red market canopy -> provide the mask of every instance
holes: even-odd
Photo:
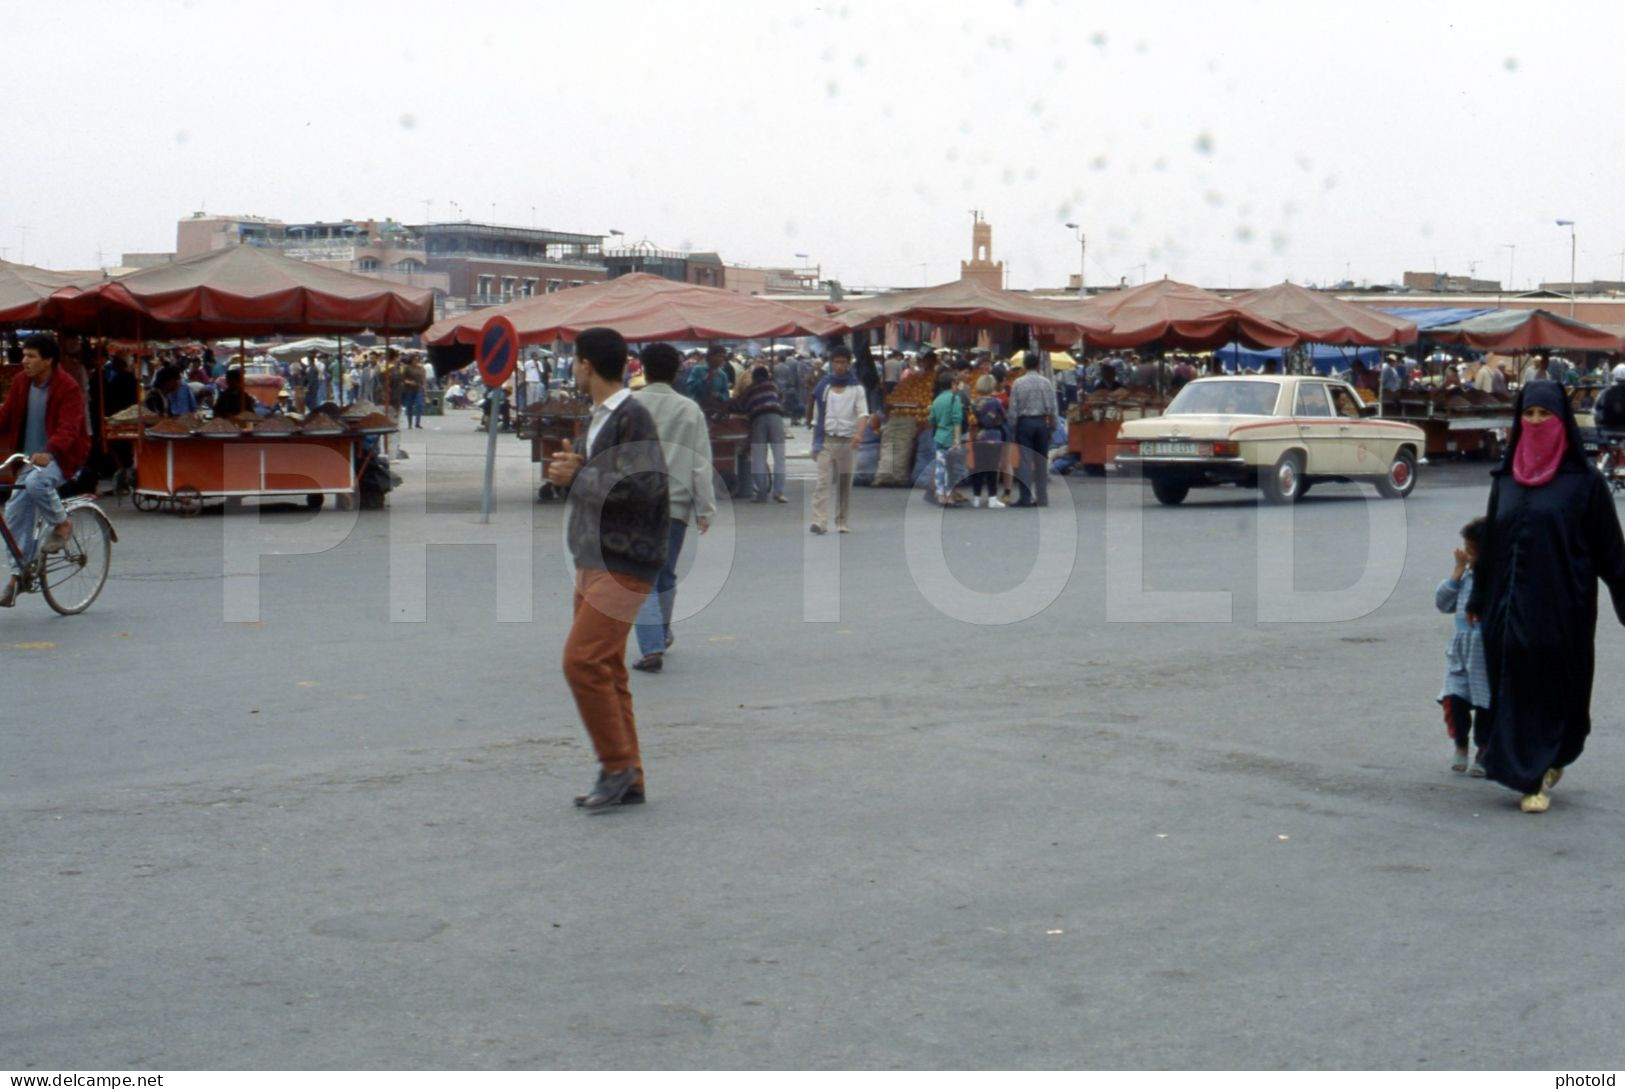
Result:
[[[599,326],[615,329],[631,343],[664,340],[735,340],[834,334],[844,330],[840,323],[766,298],[669,280],[641,272],[475,311],[436,323],[423,335],[426,345],[476,344],[481,329],[490,318],[501,314],[513,322],[522,344],[546,343],[558,339],[572,341],[583,330]]]
[[[0,327],[45,327],[49,324],[43,320],[50,298],[60,292],[70,297],[103,280],[100,272],[65,272],[49,270],[29,265],[0,261]]]
[[[273,251],[247,244],[135,272],[72,297],[54,296],[47,311],[63,331],[151,339],[236,337],[306,333],[373,332],[398,335],[418,333],[433,321],[433,292],[281,256]]]
[[[1426,332],[1427,339],[1439,343],[1461,345],[1477,349],[1516,352],[1547,348],[1613,352],[1621,350],[1621,338],[1614,334],[1543,309],[1528,310],[1501,310],[1446,325],[1431,327]]]
[[[1331,295],[1284,282],[1274,286],[1245,293],[1230,300],[1233,305],[1290,329],[1306,341],[1325,344],[1369,346],[1377,347],[1413,343],[1417,337],[1417,325],[1412,322],[1340,300]]]
[[[892,321],[914,321],[945,325],[983,327],[1004,324],[1031,325],[1047,344],[1071,344],[1084,337],[1108,331],[1111,324],[1100,318],[1062,310],[1063,303],[990,287],[975,281],[960,280],[926,288],[895,292],[856,300],[835,310],[834,317],[850,329],[874,328]]]
[[[1290,347],[1301,338],[1292,330],[1220,296],[1191,285],[1166,279],[1080,301],[1056,302],[1063,311],[1110,323],[1111,331],[1088,338],[1090,348],[1133,348],[1157,342],[1166,347],[1212,349],[1234,341],[1261,348]]]

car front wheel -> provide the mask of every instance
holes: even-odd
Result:
[[[1301,496],[1303,489],[1303,456],[1295,451],[1289,451],[1283,455],[1272,470],[1259,481],[1268,501],[1279,504],[1292,504]]]
[[[1408,450],[1402,450],[1397,453],[1386,474],[1378,483],[1378,491],[1386,498],[1406,498],[1414,488],[1416,480],[1416,459]]]

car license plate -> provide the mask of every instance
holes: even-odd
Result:
[[[1197,455],[1202,452],[1196,442],[1165,442],[1146,443],[1146,452],[1152,455]]]

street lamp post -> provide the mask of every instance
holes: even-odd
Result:
[[[1073,230],[1080,245],[1080,272],[1078,293],[1080,298],[1086,298],[1086,239],[1079,224],[1070,222],[1064,225]]]
[[[1576,244],[1575,221],[1567,219],[1558,219],[1555,223],[1559,226],[1568,226],[1571,234],[1571,275],[1569,284],[1570,288],[1570,315],[1571,319],[1575,318],[1575,297],[1577,286],[1575,281],[1576,271]]]
[[[1515,262],[1516,244],[1503,244],[1503,248],[1509,249],[1509,270],[1507,286],[1507,292],[1516,294],[1515,279]]]

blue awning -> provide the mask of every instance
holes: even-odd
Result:
[[[1306,346],[1315,372],[1325,375],[1348,370],[1355,360],[1373,367],[1380,363],[1384,349],[1373,347],[1361,347],[1315,344]],[[1281,364],[1285,351],[1281,349],[1257,350],[1233,342],[1217,350],[1215,354],[1227,371],[1233,372],[1239,369],[1260,370],[1268,363]]]
[[[1374,308],[1381,312],[1414,322],[1422,333],[1439,325],[1449,325],[1497,312],[1499,308],[1441,307],[1406,307],[1397,306]]]

